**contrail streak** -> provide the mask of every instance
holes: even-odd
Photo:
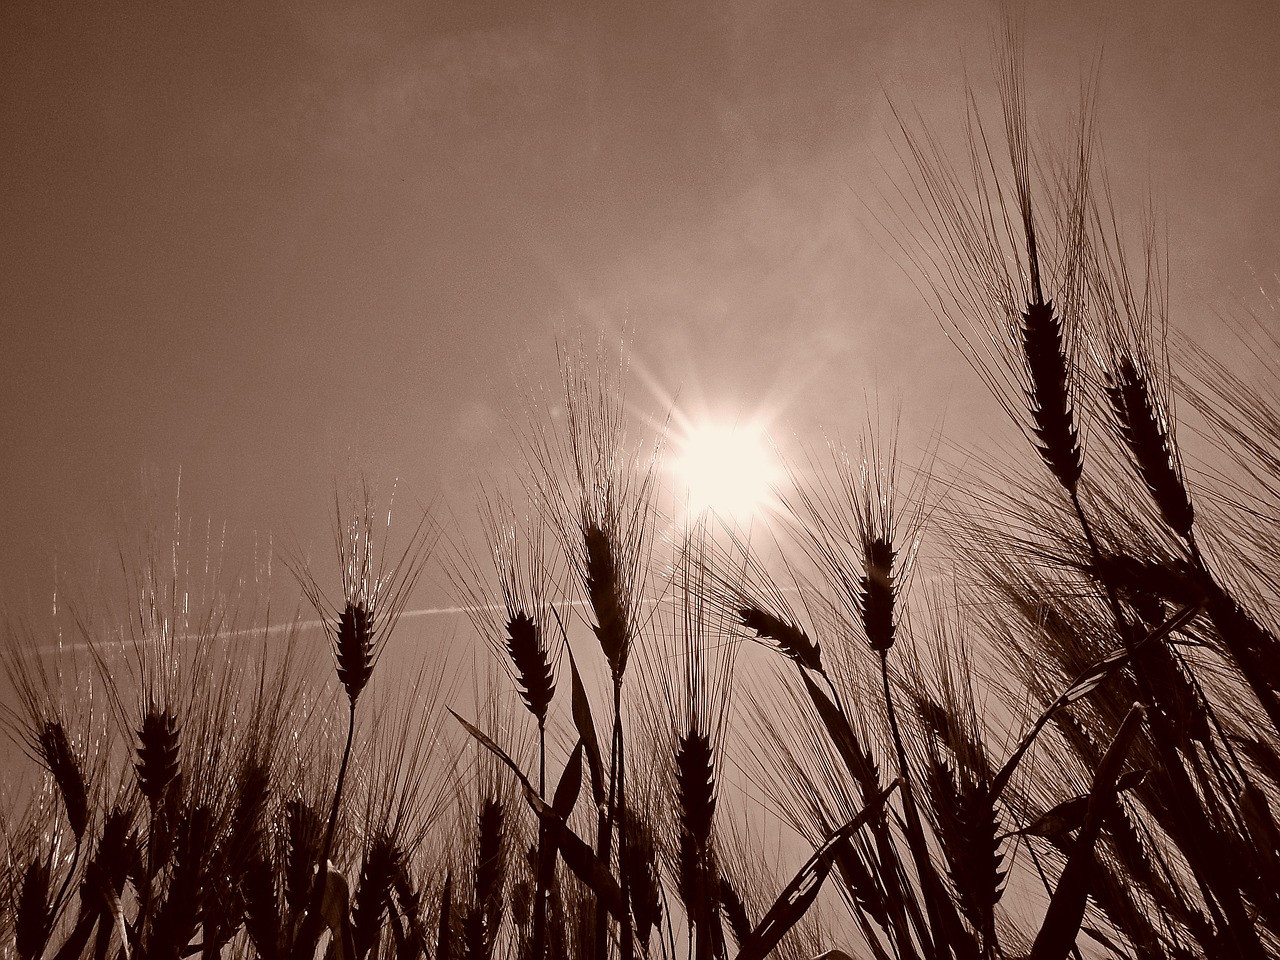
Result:
[[[265,637],[284,635],[288,632],[324,628],[326,621],[319,618],[299,619],[281,623],[214,631],[214,639],[223,640],[254,636]],[[457,605],[420,608],[402,611],[399,620],[438,616],[443,617],[484,612],[505,613],[506,607],[502,604],[482,604],[478,605]],[[27,656],[41,655],[57,652],[75,653],[88,650],[91,644],[86,641],[67,643],[59,641],[35,647],[28,652]],[[93,642],[99,649],[124,648],[144,642],[141,638],[129,638]],[[583,600],[563,600],[554,605],[561,607],[583,607],[587,602]]]

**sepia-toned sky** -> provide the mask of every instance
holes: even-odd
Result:
[[[388,2],[193,3],[188,0],[5,0],[0,22],[0,605],[19,616],[48,604],[57,574],[92,581],[94,563],[109,563],[147,488],[169,509],[181,478],[182,511],[242,544],[267,537],[325,547],[334,482],[361,467],[385,487],[400,477],[404,497],[468,514],[473,476],[496,468],[504,405],[518,407],[517,368],[553,381],[555,333],[583,324],[632,329],[636,403],[659,411],[672,395],[724,418],[765,408],[780,430],[853,427],[869,393],[902,400],[903,418],[965,441],[985,434],[996,413],[893,255],[883,225],[895,215],[878,197],[898,167],[888,100],[952,135],[966,74],[987,90],[995,5],[984,1],[574,3]],[[1209,331],[1215,299],[1271,280],[1280,262],[1280,6],[1270,2],[1089,2],[1028,5],[1027,51],[1032,113],[1052,131],[1077,104],[1081,80],[1101,57],[1100,135],[1123,202],[1152,200],[1168,225],[1176,321]]]

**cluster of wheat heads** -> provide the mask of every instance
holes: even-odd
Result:
[[[1030,942],[1033,955],[1065,954],[1078,929],[1111,954],[1133,956],[1269,956],[1280,946],[1274,758],[1279,728],[1274,554],[1257,548],[1274,540],[1276,447],[1274,394],[1250,388],[1201,350],[1168,334],[1168,269],[1148,219],[1127,238],[1109,191],[1093,169],[1092,90],[1086,91],[1070,148],[1036,155],[1028,140],[1019,27],[1011,18],[1001,39],[999,84],[1003,113],[1004,158],[971,109],[968,167],[953,166],[929,137],[903,128],[921,220],[907,244],[951,333],[1039,454],[1039,471],[1002,461],[984,490],[958,498],[947,513],[954,553],[966,576],[965,628],[994,658],[993,689],[1008,710],[1034,720],[995,774],[967,747],[951,754],[952,773],[961,772],[955,823],[1001,820],[998,836],[1025,848],[1051,897],[1042,927]],[[1175,408],[1180,397],[1203,417],[1198,435],[1211,464],[1193,479],[1175,429]],[[1004,809],[965,810],[969,777]],[[940,816],[942,850],[957,875]],[[1023,767],[1017,782],[1005,774],[1011,763]]]
[[[43,772],[34,790],[1,813],[0,949],[19,958],[246,956],[277,958],[716,958],[851,956],[884,959],[1259,957],[1280,955],[1280,680],[1275,605],[1280,598],[1280,418],[1275,390],[1240,378],[1211,354],[1167,334],[1167,272],[1146,229],[1135,261],[1092,169],[1094,135],[1085,109],[1071,150],[1036,157],[1028,140],[1016,35],[1000,57],[1004,150],[972,114],[968,168],[955,168],[926,136],[904,129],[920,229],[903,240],[967,356],[1024,431],[1034,455],[995,462],[987,483],[936,484],[900,463],[892,438],[869,428],[858,443],[795,459],[779,492],[778,522],[768,547],[714,521],[679,518],[662,491],[661,445],[632,439],[620,360],[603,349],[562,348],[560,393],[527,399],[531,422],[517,430],[520,483],[481,498],[482,551],[450,538],[443,571],[500,670],[488,690],[444,717],[450,689],[437,665],[404,685],[384,684],[377,664],[436,542],[429,518],[394,533],[363,492],[335,512],[340,593],[297,557],[288,560],[327,637],[333,663],[324,676],[302,654],[301,628],[236,630],[229,602],[193,603],[176,555],[155,548],[130,581],[129,613],[112,628],[77,620],[76,650],[51,651],[11,624],[4,663],[15,695],[3,725]],[[1197,471],[1174,430],[1177,400],[1193,412],[1209,465]],[[926,560],[918,548],[928,530],[940,548]],[[1263,364],[1280,355],[1275,340],[1261,340]]]
[[[538,781],[516,760],[523,747],[460,717],[464,729],[514,776],[539,829],[526,852],[521,916],[511,918],[513,955],[755,957],[777,950],[887,958],[1259,956],[1275,955],[1277,733],[1267,701],[1275,695],[1266,604],[1270,534],[1233,529],[1257,522],[1274,490],[1272,414],[1255,392],[1200,353],[1179,381],[1155,352],[1163,310],[1157,277],[1145,302],[1133,293],[1084,188],[1073,181],[1076,214],[1095,213],[1063,246],[1085,266],[1028,272],[1026,303],[1002,307],[1007,367],[1019,377],[1009,407],[1026,421],[1042,470],[1002,465],[999,478],[931,496],[927,470],[901,467],[892,439],[869,428],[858,446],[796,460],[780,493],[779,528],[768,559],[734,531],[694,522],[678,528],[656,505],[653,455],[629,447],[607,364],[582,349],[564,356],[563,426],[526,435],[526,511],[499,497],[484,501],[499,592],[491,602],[468,595],[537,728]],[[1218,441],[1241,469],[1224,489],[1190,487],[1171,421],[1175,382],[1198,408],[1218,411]],[[741,806],[729,806],[731,766],[773,817],[809,846],[762,869]],[[946,541],[944,577],[935,569],[913,590],[926,525]],[[1059,314],[1044,290],[1075,268],[1092,287]],[[842,900],[847,921],[811,923],[824,884]],[[1022,222],[1029,256],[1039,257],[1028,181]],[[547,708],[559,702],[564,722],[556,749],[549,748]],[[1082,373],[1075,353],[1085,341],[1103,372]],[[583,681],[593,657],[605,681]]]
[[[303,563],[293,564],[330,640],[329,683],[298,662],[298,625],[279,633],[233,630],[224,606],[196,615],[177,577],[150,565],[136,581],[132,617],[112,634],[80,623],[91,664],[36,655],[15,628],[5,662],[17,696],[5,724],[45,773],[29,805],[5,812],[3,947],[20,957],[130,956],[391,957],[811,957],[834,951],[862,957],[1065,957],[1074,952],[1122,957],[1263,955],[1276,950],[1274,794],[1280,781],[1280,744],[1264,698],[1274,695],[1265,578],[1275,564],[1257,520],[1277,481],[1266,448],[1273,407],[1202,355],[1177,384],[1219,420],[1221,445],[1240,465],[1226,497],[1188,486],[1170,427],[1159,427],[1165,479],[1138,464],[1122,377],[1079,386],[1059,411],[1116,417],[1115,432],[1066,430],[1082,468],[1070,487],[1046,452],[1049,469],[943,497],[900,465],[892,443],[869,430],[857,447],[798,461],[789,474],[776,542],[782,563],[709,521],[675,527],[660,508],[656,452],[629,446],[616,376],[581,351],[565,354],[563,418],[526,431],[523,487],[483,498],[484,561],[459,546],[444,565],[513,696],[478,696],[443,726],[440,673],[391,692],[377,684],[378,661],[434,537],[424,520],[393,553],[367,499],[337,516],[341,593],[330,600]],[[915,571],[926,525],[952,540],[947,578]],[[763,855],[779,823],[793,838]],[[1064,349],[1057,366],[1071,384],[1076,370]],[[1158,501],[1169,475],[1181,493]],[[1171,403],[1149,386],[1152,411]]]
[[[10,623],[3,666],[16,697],[4,708],[4,727],[45,774],[26,809],[6,811],[3,949],[19,957],[254,955],[263,957],[310,956],[324,929],[347,940],[348,953],[368,954],[382,940],[402,945],[424,939],[430,889],[423,844],[444,807],[449,757],[437,742],[443,688],[440,670],[426,666],[396,693],[366,687],[372,669],[433,540],[426,521],[413,530],[402,553],[388,556],[367,500],[338,520],[343,596],[332,606],[320,603],[321,623],[246,627],[237,625],[236,584],[207,604],[199,597],[209,558],[191,555],[176,525],[167,550],[150,541],[140,562],[126,564],[127,611],[114,619],[76,613],[70,634],[52,643]],[[328,632],[336,665],[337,687],[319,674],[303,633]],[[357,700],[367,713],[354,728],[331,717],[337,694],[353,716]],[[315,580],[299,566],[305,594],[321,601]]]

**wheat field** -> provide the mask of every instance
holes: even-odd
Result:
[[[285,551],[304,612],[268,620],[240,593],[211,584],[177,525],[147,537],[111,610],[72,610],[59,643],[15,621],[6,625],[4,663],[13,692],[2,725],[31,763],[30,776],[12,776],[1,817],[0,946],[16,958],[306,958],[867,958],[876,959],[1280,957],[1280,526],[1280,349],[1272,316],[1256,315],[1233,328],[1265,374],[1246,376],[1171,325],[1168,266],[1155,224],[1123,213],[1100,164],[1088,86],[1065,147],[1030,135],[1018,29],[1008,22],[997,59],[998,109],[970,111],[966,149],[948,154],[924,126],[901,115],[902,211],[887,233],[943,327],[1021,434],[1022,446],[956,461],[942,442],[916,456],[898,450],[895,426],[872,414],[852,444],[832,439],[785,451],[769,517],[753,527],[683,509],[665,474],[664,411],[640,422],[627,399],[626,348],[588,334],[559,344],[560,384],[526,394],[513,419],[508,473],[478,495],[480,540],[470,543],[438,510],[390,509],[368,485],[338,491],[332,511],[335,555],[328,564]],[[422,576],[447,582],[461,617],[458,632],[408,654],[394,640]]]

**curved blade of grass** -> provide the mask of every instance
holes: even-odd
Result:
[[[896,780],[883,790],[853,819],[840,828],[819,846],[772,905],[761,922],[742,943],[736,956],[737,960],[763,960],[777,945],[789,929],[802,918],[812,904],[835,861],[838,848],[869,820],[877,814],[900,781]]]
[[[856,780],[866,796],[875,790],[878,785],[876,772],[870,757],[859,742],[846,717],[840,709],[812,679],[806,670],[801,669],[801,673],[807,690],[832,741],[850,773]]]
[[[567,866],[596,894],[599,904],[605,907],[613,916],[621,921],[624,909],[621,888],[607,867],[585,842],[572,831],[552,806],[540,797],[526,776],[500,746],[486,734],[451,710],[456,720],[483,746],[491,752],[509,768],[522,787],[526,800],[548,829],[550,838],[559,850]]]
[[[122,901],[119,894],[108,886],[104,891],[104,897],[120,939],[121,951],[125,960],[130,960],[131,954],[128,925],[125,915]]]
[[[553,798],[552,807],[556,815],[563,820],[567,820],[575,805],[580,791],[582,775],[582,757],[584,750],[583,742],[579,740],[566,764]]]
[[[1084,822],[1090,798],[1090,794],[1082,794],[1062,801],[1040,815],[1026,827],[1001,835],[998,839],[1002,840],[1015,836],[1030,836],[1057,837],[1079,828]],[[1145,778],[1149,771],[1145,769],[1131,770],[1118,779],[1116,786],[1117,794],[1138,786]]]
[[[565,650],[569,658],[571,673],[571,713],[581,742],[587,755],[593,799],[598,807],[605,802],[604,775],[600,751],[591,714],[590,705],[571,649],[566,643]]]
[[[1145,712],[1141,705],[1135,703],[1125,718],[1098,766],[1089,796],[1087,811],[1069,858],[1056,887],[1030,955],[1030,960],[1064,960],[1070,954],[1083,920],[1096,866],[1095,845],[1104,820],[1115,800],[1120,770],[1138,731]]]
[[[1024,754],[1041,730],[1057,711],[1083,698],[1095,690],[1116,670],[1147,644],[1161,640],[1190,623],[1203,610],[1200,604],[1189,604],[1171,618],[1150,631],[1143,639],[1131,647],[1115,649],[1085,671],[1041,714],[992,781],[989,790],[989,800],[994,803],[998,799]]]

